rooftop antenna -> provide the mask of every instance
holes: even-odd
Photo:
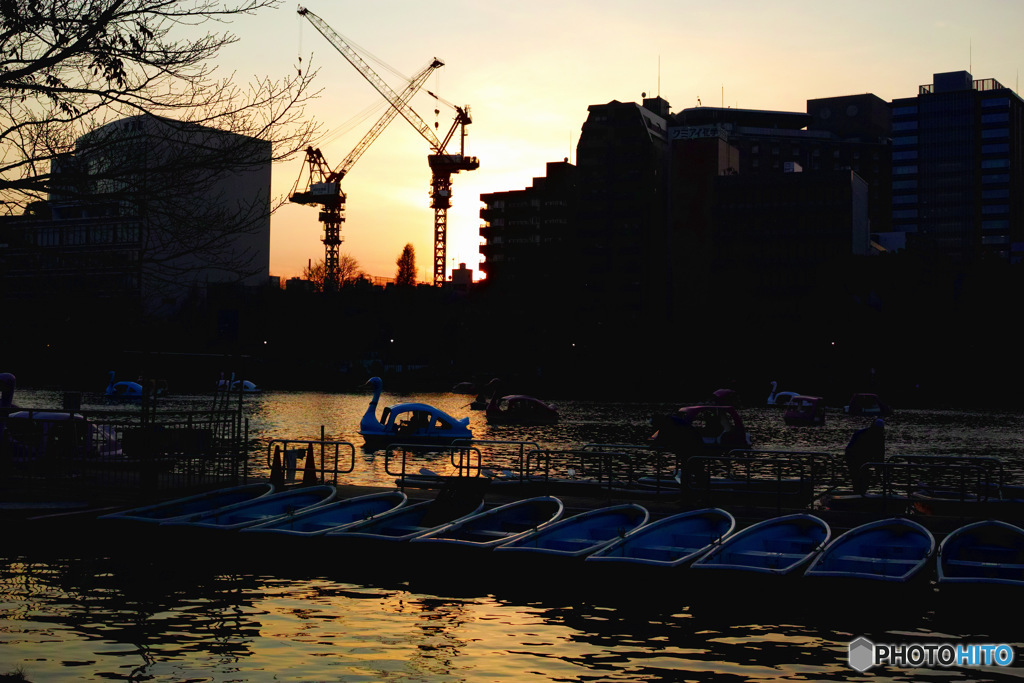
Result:
[[[661,68],[660,63],[661,65],[660,54],[658,57],[658,66],[657,89],[657,95],[660,99],[660,76]]]

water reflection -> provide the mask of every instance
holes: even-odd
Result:
[[[922,642],[951,638],[980,641],[992,635],[965,629],[938,617],[933,607],[916,610],[900,605],[870,605],[851,611],[833,610],[827,603],[809,605],[796,594],[766,610],[723,594],[699,607],[667,585],[660,600],[614,601],[614,586],[584,585],[539,599],[491,592],[472,597],[452,597],[443,590],[421,593],[402,580],[386,585],[350,583],[328,574],[305,577],[219,571],[220,567],[163,566],[136,558],[120,557],[90,560],[36,561],[24,558],[0,564],[0,602],[4,607],[0,631],[5,666],[23,665],[30,681],[108,678],[161,681],[192,680],[544,680],[848,680],[852,672],[846,662],[847,642],[861,634],[880,642]],[[1017,668],[995,672],[959,669],[930,673],[937,680],[999,680],[1000,675],[1024,673]],[[878,680],[924,680],[923,672],[891,670],[872,672]]]

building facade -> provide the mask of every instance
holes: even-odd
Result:
[[[920,86],[917,96],[892,101],[892,235],[887,236],[912,252],[942,255],[958,266],[993,257],[1016,263],[1024,253],[1024,101],[1014,92],[993,79],[975,80],[966,70],[935,74],[932,84]]]
[[[264,286],[269,280],[271,147],[269,142],[143,114],[112,122],[78,139],[75,151],[51,165],[53,179],[49,197],[23,216],[13,217],[2,224],[4,248],[0,252],[4,298],[27,300],[49,298],[67,301],[81,297],[94,302],[108,302],[128,317],[135,315],[169,317],[190,297],[205,296],[206,288],[219,285]]]

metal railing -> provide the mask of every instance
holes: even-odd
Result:
[[[232,485],[248,478],[247,462],[241,446],[248,434],[248,423],[234,415],[203,413],[167,415],[159,422],[133,413],[84,413],[80,411],[24,410],[0,417],[0,469],[4,478],[46,482],[48,486],[64,485],[90,492],[102,489],[120,489],[127,493],[221,484]]]
[[[312,454],[318,480],[327,483],[329,474],[331,483],[337,484],[339,475],[354,472],[356,448],[351,442],[327,440],[322,438],[318,440],[274,439],[267,443],[267,467],[272,471],[277,463],[283,468],[282,476],[286,482],[301,478],[298,473],[305,470],[308,457]],[[343,449],[347,455],[347,464],[342,464],[346,457],[342,455]]]
[[[683,465],[680,482],[685,494],[695,501],[710,505],[723,500],[752,505],[772,505],[777,509],[803,509],[821,496],[835,489],[840,479],[840,464],[832,454],[821,452],[761,450],[735,450],[723,455],[699,455],[688,458]]]

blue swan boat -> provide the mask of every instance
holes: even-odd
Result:
[[[376,412],[382,389],[382,379],[373,376],[367,383],[373,390],[373,396],[360,422],[359,433],[363,436],[367,447],[380,448],[394,443],[429,446],[447,446],[460,439],[473,439],[473,434],[469,427],[469,418],[455,418],[432,406],[421,403],[401,403],[385,408],[378,419]]]

